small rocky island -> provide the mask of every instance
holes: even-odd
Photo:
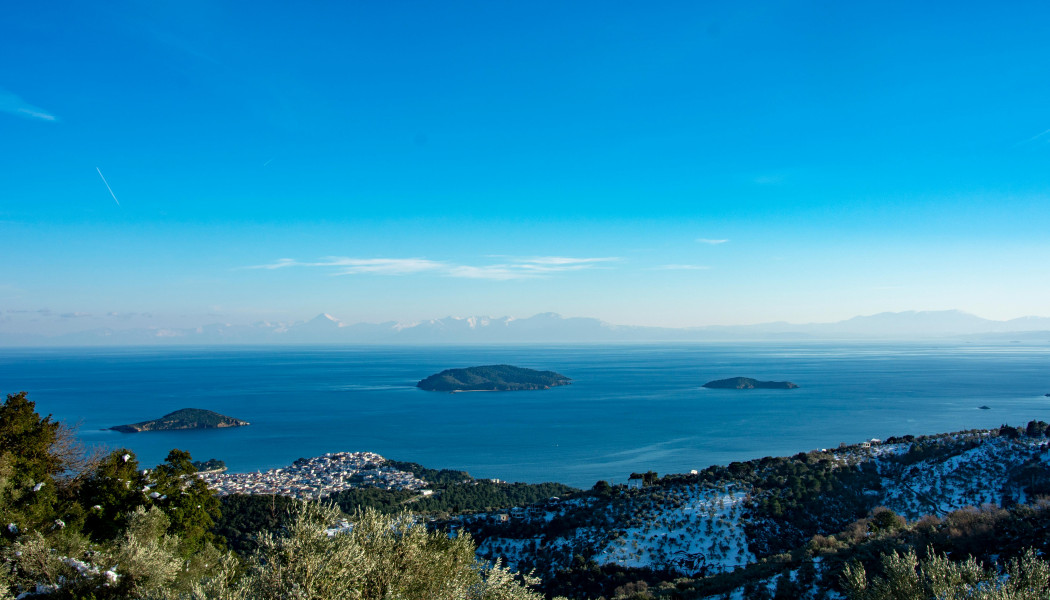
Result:
[[[249,422],[222,415],[212,411],[200,409],[188,408],[175,411],[157,419],[132,424],[115,426],[108,429],[128,433],[179,430],[206,429],[236,427],[249,425]]]
[[[464,391],[508,391],[537,390],[571,384],[571,379],[553,371],[540,371],[508,365],[491,365],[466,368],[448,369],[419,381],[416,386],[427,391],[459,392]]]
[[[791,389],[800,388],[797,384],[787,381],[759,381],[751,378],[743,377],[736,377],[732,378],[718,380],[707,382],[701,387],[712,389]]]

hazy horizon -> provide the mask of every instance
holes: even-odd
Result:
[[[139,323],[126,319],[120,327],[74,327],[89,321],[65,321],[66,329],[0,331],[0,347],[41,346],[94,346],[266,344],[293,344],[328,343],[353,344],[561,343],[744,342],[817,342],[870,343],[944,340],[1019,343],[1021,339],[1042,345],[1050,336],[1050,317],[1031,316],[1010,320],[990,320],[957,310],[939,311],[909,311],[856,316],[842,321],[799,323],[778,322],[674,328],[654,327],[606,322],[596,318],[545,313],[526,316],[448,316],[418,321],[348,322],[328,313],[293,321],[258,321],[251,323],[204,322],[182,326],[155,326],[153,316]]]
[[[0,82],[0,136],[7,150],[0,166],[0,231],[7,239],[0,268],[0,333],[42,334],[108,327],[193,327],[217,322],[300,321],[326,311],[349,323],[417,322],[449,315],[529,316],[549,312],[618,324],[675,328],[770,323],[830,323],[882,312],[959,310],[998,321],[1045,313],[1050,293],[1050,117],[1046,113],[1044,5],[972,6],[962,11],[894,2],[876,7],[768,2],[724,6],[674,2],[656,7],[591,2],[508,5],[462,3],[326,4],[295,8],[279,4],[139,3],[71,4],[58,12],[31,3],[11,6],[0,28],[0,50],[11,59]]]

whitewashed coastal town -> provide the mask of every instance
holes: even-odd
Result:
[[[384,489],[419,490],[421,494],[428,495],[427,483],[410,473],[386,465],[386,459],[380,455],[372,452],[338,452],[312,458],[300,458],[288,467],[273,469],[264,472],[244,473],[205,472],[198,474],[213,491],[220,495],[237,494],[272,494],[288,496],[300,499],[316,499],[351,488],[372,487]]]

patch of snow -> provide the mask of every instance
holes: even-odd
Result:
[[[593,559],[600,564],[616,564],[628,567],[667,568],[689,576],[701,572],[711,574],[730,571],[754,561],[755,557],[748,549],[743,523],[745,491],[735,488],[708,489],[695,485],[666,487],[661,490],[678,502],[664,502],[646,511],[641,524],[626,529],[597,553]],[[680,501],[679,508],[671,508]]]

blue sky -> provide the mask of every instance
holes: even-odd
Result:
[[[1041,4],[790,3],[466,2],[336,2],[293,7],[285,3],[115,2],[49,6],[25,2],[7,7],[0,28],[0,231],[7,241],[0,264],[0,330],[50,332],[94,327],[306,319],[324,310],[348,322],[422,319],[454,315],[524,316],[549,311],[622,323],[679,326],[775,321],[829,321],[884,311],[958,309],[997,319],[1046,314],[1050,290],[1050,9]]]

